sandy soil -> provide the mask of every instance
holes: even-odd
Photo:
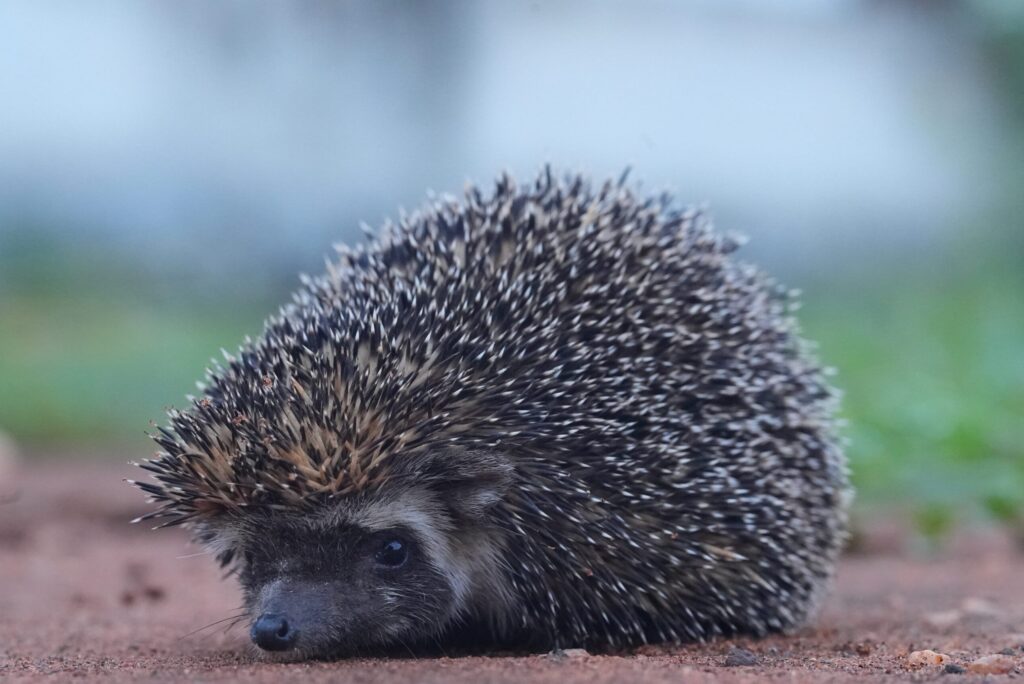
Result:
[[[941,666],[914,670],[908,663],[909,652],[928,648],[943,652],[964,668],[978,656],[1003,652],[1013,658],[1014,670],[993,680],[1024,678],[1024,557],[995,532],[978,532],[958,538],[942,556],[928,558],[904,554],[899,536],[890,530],[869,535],[866,550],[844,558],[835,590],[817,624],[793,636],[644,650],[616,656],[554,655],[372,660],[286,664],[264,662],[249,648],[244,625],[224,632],[221,625],[193,631],[232,615],[239,599],[234,583],[222,581],[214,564],[178,531],[156,531],[126,522],[145,508],[138,493],[120,481],[139,472],[126,466],[52,461],[37,463],[0,482],[0,679],[7,681],[223,681],[274,682],[292,678],[312,682],[556,682],[560,684],[618,682],[889,681],[947,679]],[[726,664],[754,659],[754,665]],[[738,658],[735,649],[750,651]]]

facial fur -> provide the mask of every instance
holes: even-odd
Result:
[[[289,643],[281,645],[289,657],[313,657],[351,654],[399,645],[410,648],[431,643],[464,624],[497,625],[511,600],[500,574],[500,560],[505,535],[490,520],[485,511],[502,495],[493,481],[450,499],[451,491],[439,492],[426,487],[393,488],[301,512],[267,511],[209,523],[201,535],[211,547],[234,562],[254,630],[262,615],[285,619]]]

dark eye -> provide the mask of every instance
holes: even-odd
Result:
[[[396,568],[402,566],[406,561],[408,557],[408,544],[402,540],[397,538],[390,538],[383,543],[375,555],[375,559],[377,563],[383,566],[391,568]]]

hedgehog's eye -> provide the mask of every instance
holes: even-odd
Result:
[[[379,565],[390,568],[397,568],[403,565],[408,558],[409,552],[409,545],[403,540],[396,537],[392,537],[385,540],[378,549],[375,555],[375,560]]]

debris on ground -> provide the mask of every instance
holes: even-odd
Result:
[[[951,662],[950,656],[928,649],[915,651],[909,654],[907,658],[907,662],[909,666],[914,667],[935,666],[944,665]]]
[[[981,657],[973,661],[967,668],[970,673],[977,674],[1006,674],[1011,672],[1016,666],[1016,660],[1012,657],[1000,654],[994,654]]]

